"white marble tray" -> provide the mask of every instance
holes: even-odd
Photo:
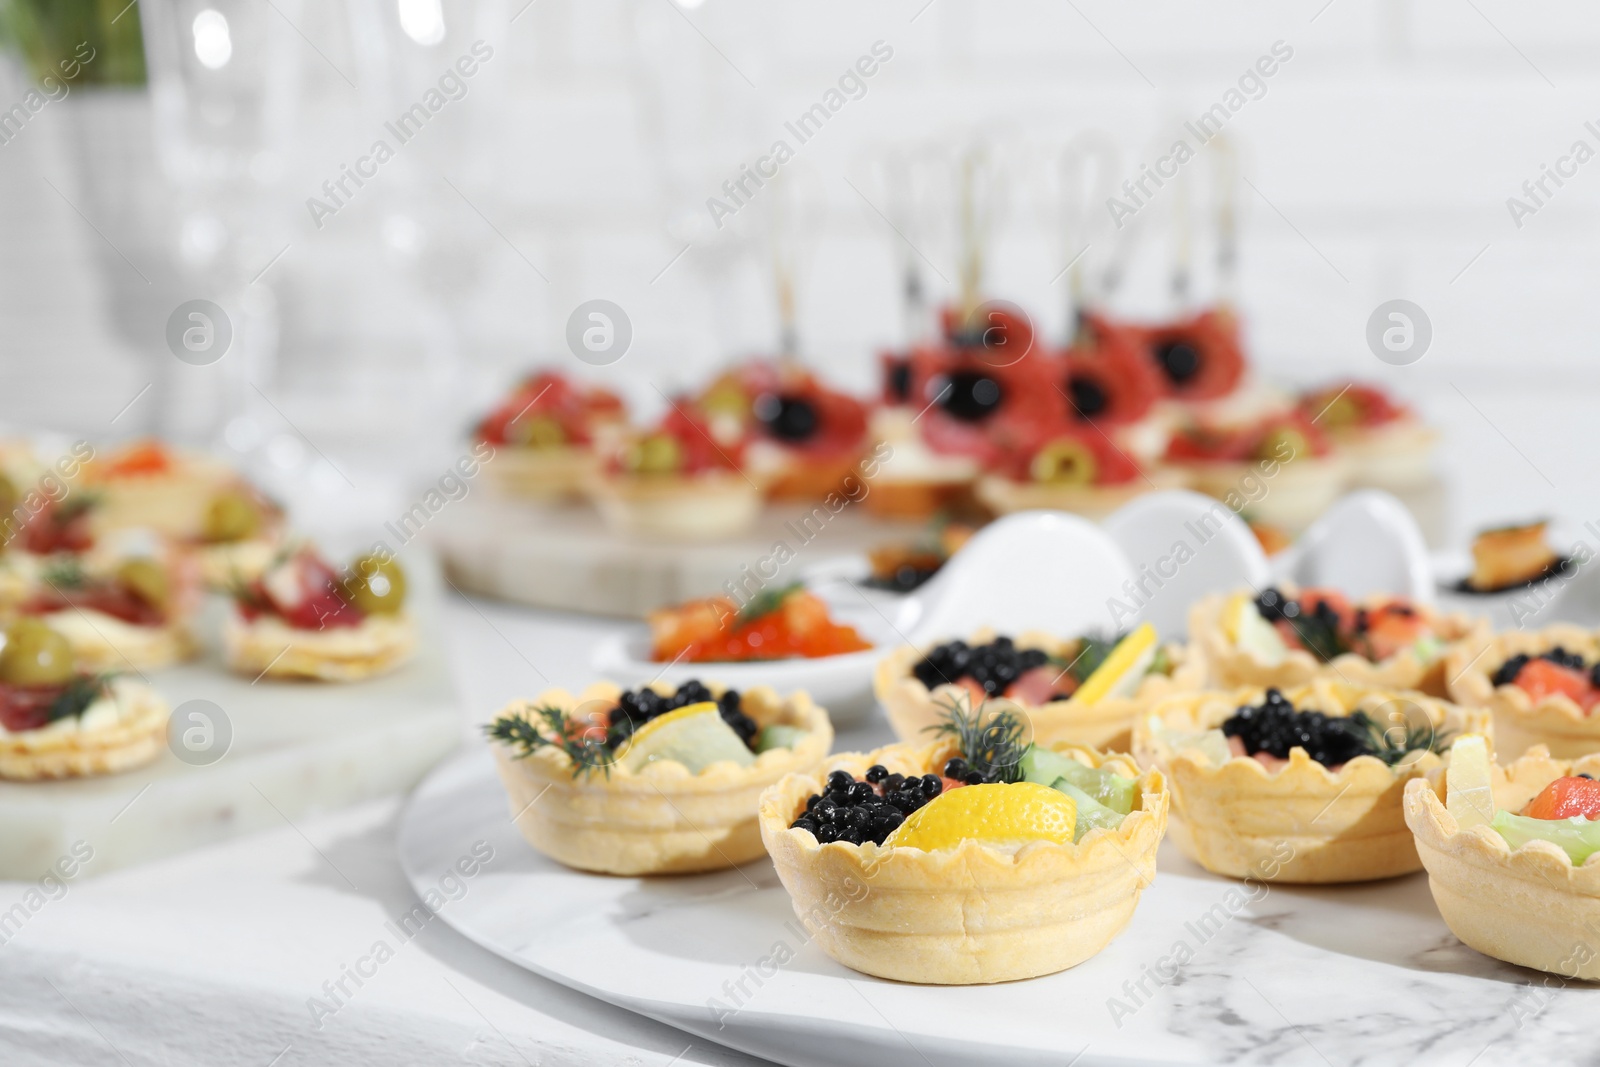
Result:
[[[442,582],[437,562],[427,553],[407,553],[403,560],[408,575],[411,607],[421,628],[418,657],[395,673],[365,682],[343,685],[249,680],[226,672],[218,645],[224,603],[209,603],[198,628],[205,646],[202,658],[174,669],[147,672],[148,681],[180,712],[186,701],[206,700],[220,708],[233,737],[223,756],[206,766],[187,764],[166,748],[153,764],[123,774],[91,779],[28,783],[0,782],[0,879],[36,879],[65,855],[93,853],[82,871],[92,875],[236,835],[293,822],[303,816],[408,788],[461,740],[461,729],[442,631]]]
[[[718,1043],[796,1067],[881,1067],[885,1064],[1014,1064],[1058,1067],[1142,1063],[1286,1064],[1574,1062],[1593,1053],[1593,990],[1491,960],[1458,943],[1436,913],[1423,874],[1354,888],[1254,890],[1207,874],[1164,845],[1158,874],[1127,929],[1101,955],[1070,971],[1043,979],[986,987],[920,987],[868,978],[835,964],[804,938],[774,871],[766,860],[713,875],[646,880],[585,875],[564,869],[525,846],[513,826],[487,751],[479,747],[440,766],[416,791],[402,817],[398,843],[403,868],[419,895],[434,885],[438,872],[482,838],[505,860],[479,878],[472,893],[439,913],[445,921],[478,944],[538,974]],[[712,997],[737,1010],[718,1018],[707,1004]],[[793,952],[782,967],[765,962]]]

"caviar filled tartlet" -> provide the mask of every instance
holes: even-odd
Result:
[[[1134,750],[1142,766],[1160,768],[1170,780],[1173,799],[1172,839],[1186,855],[1212,872],[1238,878],[1301,883],[1336,883],[1384,878],[1417,870],[1421,866],[1401,809],[1405,782],[1440,766],[1440,755],[1462,731],[1484,729],[1488,717],[1417,693],[1361,687],[1322,679],[1288,691],[1256,688],[1178,695],[1155,702],[1134,727]]]
[[[1471,572],[1454,587],[1460,592],[1490,594],[1524,587],[1564,571],[1572,561],[1549,544],[1547,520],[1528,523],[1491,528],[1477,534],[1471,545],[1473,564]]]
[[[1321,429],[1298,412],[1273,414],[1239,426],[1195,422],[1178,427],[1167,446],[1164,460],[1188,472],[1193,488],[1231,504],[1237,511],[1247,504],[1255,517],[1297,531],[1305,528],[1331,505],[1346,486],[1346,465]]]
[[[511,493],[538,498],[579,495],[588,481],[597,475],[604,446],[620,432],[627,415],[621,398],[606,389],[575,382],[556,372],[540,372],[523,381],[477,424],[474,437],[489,453],[488,458],[480,454],[496,483]]]
[[[833,621],[824,601],[798,583],[762,591],[741,605],[726,596],[692,601],[653,612],[648,617],[652,640],[652,659],[657,662],[705,663],[825,657],[863,651],[872,647],[853,626]]]
[[[1309,420],[1322,427],[1347,457],[1352,484],[1404,491],[1432,478],[1431,461],[1439,439],[1438,432],[1423,422],[1413,410],[1374,386],[1355,382],[1339,382],[1305,393],[1299,399],[1299,410]]]
[[[1187,477],[1180,467],[1154,467],[1147,470],[1103,431],[1059,426],[1009,453],[1001,465],[977,481],[976,498],[997,515],[1036,509],[1069,511],[1099,521],[1147,491],[1183,487]]]
[[[63,552],[35,558],[27,569],[31,575],[30,594],[18,610],[22,615],[36,617],[70,642],[78,669],[90,672],[159,669],[190,658],[199,651],[191,625],[202,594],[196,566],[185,554],[173,547],[150,546],[150,553],[124,555],[109,543],[81,554]]]
[[[1535,632],[1509,632],[1496,636],[1485,648],[1464,646],[1453,651],[1446,666],[1451,698],[1464,705],[1486,708],[1493,714],[1497,748],[1505,758],[1514,758],[1533,745],[1544,744],[1555,757],[1569,759],[1600,751],[1600,717],[1593,712],[1600,701],[1600,637],[1593,631],[1562,624]]]
[[[757,480],[744,470],[742,442],[715,440],[706,416],[680,404],[673,407],[653,431],[632,436],[616,451],[589,490],[603,518],[613,529],[640,536],[679,540],[709,539],[737,534],[750,526],[759,513],[764,494]]]
[[[1590,860],[1600,847],[1600,757],[1588,757],[1572,763],[1553,759],[1539,746],[1504,768],[1494,764],[1486,738],[1465,736],[1456,742],[1444,774],[1408,783],[1405,795],[1406,821],[1414,835],[1436,905],[1450,930],[1467,945],[1494,958],[1574,979],[1600,980],[1600,952],[1594,945],[1600,927],[1600,863]]]
[[[236,610],[223,629],[228,667],[243,676],[342,682],[357,681],[392,670],[412,658],[417,640],[415,621],[405,612],[406,580],[399,563],[382,556],[366,556],[355,560],[342,575],[306,545],[282,553],[259,578],[232,589]]]
[[[743,864],[763,853],[756,806],[763,790],[788,774],[811,772],[826,755],[834,736],[827,714],[802,691],[783,698],[764,686],[741,693],[690,680],[675,689],[663,682],[627,692],[610,683],[598,683],[575,695],[559,688],[508,706],[487,728],[514,822],[532,847],[569,867],[608,874],[637,875],[709,871]]]
[[[1488,639],[1488,623],[1459,614],[1438,614],[1430,608],[1399,597],[1375,595],[1354,603],[1334,589],[1299,589],[1286,582],[1279,587],[1208,596],[1191,607],[1188,632],[1197,653],[1205,658],[1214,684],[1224,687],[1247,685],[1295,686],[1322,675],[1355,684],[1419,690],[1440,697],[1447,695],[1447,655],[1458,648],[1471,647],[1474,652]]]
[[[852,472],[870,444],[868,406],[852,396],[827,387],[815,374],[795,363],[754,360],[720,375],[695,402],[706,414],[718,442],[747,443],[746,466],[773,499],[820,499],[837,490]]]
[[[894,745],[871,752],[835,755],[818,774],[792,774],[762,794],[760,832],[798,918],[825,953],[847,967],[882,978],[927,984],[983,984],[1041,976],[1070,968],[1097,954],[1123,929],[1155,873],[1156,851],[1165,829],[1168,797],[1160,771],[1139,772],[1130,759],[1085,748],[1030,744],[1024,724],[1007,710],[982,709],[972,715],[955,708],[945,724],[945,739],[927,746]]]
[[[281,550],[285,535],[285,523],[282,509],[246,483],[240,482],[217,493],[208,505],[200,535],[188,544],[197,559],[201,578],[207,588],[223,592],[241,583],[259,578]]]
[[[1136,711],[1146,701],[1171,693],[1202,688],[1206,680],[1202,663],[1178,645],[1162,645],[1148,623],[1123,636],[1062,638],[1030,630],[1014,638],[983,628],[966,640],[956,640],[929,647],[902,646],[879,662],[874,673],[874,690],[896,734],[902,741],[920,745],[946,720],[950,707],[1000,697],[1019,707],[1030,725],[1033,739],[1042,744],[1062,742],[1127,752]]]
[[[202,535],[211,501],[238,478],[225,463],[202,455],[183,451],[153,439],[144,439],[83,463],[77,486],[93,493],[98,503],[91,517],[96,534],[131,528],[150,528],[178,540],[192,540]]]
[[[19,780],[55,779],[117,773],[150,762],[161,750],[167,725],[168,707],[150,687],[132,679],[82,672],[75,667],[71,644],[39,619],[22,619],[10,625],[0,652],[0,778]]]

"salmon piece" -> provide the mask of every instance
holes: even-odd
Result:
[[[1600,699],[1600,692],[1592,686],[1588,677],[1582,672],[1542,659],[1533,659],[1523,666],[1514,680],[1514,684],[1525,691],[1535,703],[1556,695],[1566,695],[1587,713]]]
[[[1075,687],[1075,681],[1061,669],[1047,664],[1024,672],[1005,692],[1005,696],[1026,706],[1035,707],[1044,705],[1061,692],[1068,692]]]
[[[1557,778],[1526,805],[1521,814],[1531,818],[1551,820],[1564,819],[1579,816],[1592,820],[1600,817],[1600,781],[1578,776]]]
[[[1427,619],[1413,607],[1403,602],[1392,602],[1367,611],[1367,630],[1365,636],[1369,651],[1369,658],[1376,662],[1385,660],[1413,646],[1418,641],[1431,633],[1431,627]]]

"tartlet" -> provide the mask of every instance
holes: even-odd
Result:
[[[702,540],[734,535],[748,528],[759,514],[764,494],[759,482],[743,469],[743,448],[736,442],[718,443],[704,415],[676,405],[654,431],[631,438],[606,464],[604,474],[586,487],[604,521],[615,530],[635,536],[673,540]]]
[[[135,442],[103,457],[96,457],[83,465],[80,477],[81,487],[94,493],[97,505],[91,518],[97,534],[131,528],[152,528],[166,535],[185,540],[198,537],[204,529],[207,510],[214,496],[238,478],[226,464],[203,455],[182,451],[153,439]]]
[[[1298,743],[1271,769],[1260,759],[1232,751],[1224,762],[1206,750],[1202,735],[1221,726],[1243,708],[1269,704],[1272,691],[1255,688],[1178,695],[1155,702],[1134,727],[1134,754],[1143,767],[1158,767],[1168,776],[1172,793],[1171,838],[1185,855],[1214,873],[1255,880],[1315,884],[1353,882],[1391,877],[1420,869],[1421,864],[1402,813],[1402,796],[1407,782],[1441,766],[1437,751],[1462,731],[1486,729],[1487,717],[1417,693],[1355,686],[1321,679],[1281,695],[1295,710],[1315,709],[1334,719],[1365,712],[1380,724],[1403,715],[1409,737],[1426,733],[1427,747],[1394,752],[1395,764],[1371,754],[1357,755],[1333,770],[1316,760]]]
[[[1442,614],[1396,597],[1377,595],[1352,604],[1333,591],[1296,588],[1292,583],[1282,583],[1255,596],[1253,591],[1208,595],[1190,607],[1189,634],[1193,649],[1206,661],[1212,684],[1221,688],[1251,685],[1287,688],[1324,675],[1347,683],[1396,689],[1416,689],[1438,698],[1447,695],[1447,658],[1452,651],[1466,647],[1475,652],[1489,638],[1488,622],[1457,613]],[[1338,644],[1321,650],[1331,655],[1314,654],[1305,647],[1316,643],[1296,637],[1297,648],[1279,636],[1279,645],[1253,640],[1250,632],[1264,625],[1283,633],[1281,620],[1266,620],[1259,605],[1269,599],[1280,607],[1272,613],[1280,616],[1283,603],[1312,599],[1330,605],[1340,622],[1333,640],[1351,645],[1347,651]],[[1374,661],[1357,650],[1386,651],[1399,640],[1369,629],[1364,641],[1355,641],[1360,613],[1388,618],[1409,609],[1415,622],[1396,626],[1396,630],[1414,629],[1418,636],[1383,658]],[[1239,615],[1255,607],[1255,618],[1247,619]]]
[[[1551,842],[1535,840],[1515,848],[1488,824],[1463,829],[1444,801],[1448,795],[1444,774],[1407,783],[1404,799],[1406,822],[1413,834],[1437,908],[1452,932],[1469,947],[1501,960],[1575,979],[1600,980],[1600,953],[1594,949],[1600,930],[1600,862],[1593,858],[1576,865],[1563,849]],[[1516,811],[1556,778],[1571,774],[1600,775],[1600,757],[1589,757],[1570,763],[1554,759],[1539,745],[1509,765],[1488,767],[1495,807]]]
[[[232,589],[237,611],[227,619],[223,633],[228,668],[244,676],[354,683],[394,669],[411,659],[418,639],[415,620],[403,609],[406,591],[403,573],[394,561],[370,556],[355,560],[343,578],[305,545],[278,558],[260,578]]]
[[[96,550],[82,555],[60,554],[30,560],[25,568],[30,574],[30,596],[18,607],[21,614],[39,618],[69,640],[78,669],[90,672],[158,669],[193,658],[200,648],[190,625],[201,596],[196,567],[178,551],[166,551],[158,556],[122,557],[117,552]]]
[[[607,390],[574,382],[559,373],[546,371],[529,376],[481,420],[475,431],[475,456],[486,465],[495,484],[511,494],[541,499],[580,495],[586,483],[598,475],[602,448],[621,427],[626,415],[621,399]]]
[[[1394,400],[1375,386],[1345,381],[1305,393],[1298,404],[1302,413],[1325,429],[1347,458],[1353,484],[1403,492],[1426,482],[1432,477],[1431,460],[1439,442],[1439,433],[1421,420],[1412,409]]]
[[[1130,750],[1131,730],[1139,709],[1150,701],[1177,692],[1201,689],[1207,681],[1203,662],[1176,644],[1161,648],[1167,658],[1167,671],[1147,674],[1130,696],[1109,695],[1089,703],[1071,697],[1037,702],[1015,696],[1008,699],[1026,715],[1034,742],[1047,745],[1059,742],[1123,752]],[[925,744],[952,704],[971,701],[975,693],[957,680],[930,688],[915,676],[912,669],[943,641],[920,646],[903,645],[879,661],[874,670],[874,692],[899,740],[913,744]],[[1081,651],[1082,639],[1068,639],[1037,631],[1023,631],[1013,641],[1017,650],[1041,650],[1054,662],[1072,663]],[[989,644],[999,636],[992,627],[977,630],[966,642],[973,647]],[[1057,667],[1050,670],[1064,676],[1066,669]]]
[[[496,764],[507,793],[513,821],[531,846],[567,866],[606,874],[639,875],[710,871],[738,865],[760,856],[763,850],[756,814],[761,792],[785,776],[811,770],[826,756],[834,735],[827,714],[802,690],[782,699],[770,688],[758,687],[741,693],[741,708],[761,726],[788,725],[804,731],[793,748],[776,748],[762,753],[746,768],[728,760],[714,763],[695,774],[675,760],[650,761],[637,774],[619,761],[587,772],[559,747],[545,746],[519,757],[505,742],[493,745]],[[541,707],[553,707],[566,714],[587,706],[604,709],[616,705],[624,690],[614,684],[601,681],[576,694],[552,688],[533,701],[512,702],[499,717],[527,717]],[[657,681],[648,688],[663,696],[672,695],[673,687]],[[726,690],[713,684],[706,687],[719,696]]]
[[[834,755],[819,775],[792,774],[768,790],[760,799],[760,833],[801,923],[823,951],[846,967],[882,978],[928,984],[983,984],[1035,977],[1068,969],[1097,954],[1123,929],[1155,873],[1156,851],[1166,826],[1168,794],[1160,771],[1139,772],[1128,759],[1060,745],[1056,750],[1092,767],[1103,767],[1138,779],[1137,807],[1114,829],[1093,829],[1075,842],[1034,841],[1011,853],[971,839],[945,851],[834,840],[822,845],[810,831],[790,826],[832,770],[860,777],[875,763],[903,775],[924,774],[942,766],[956,750],[953,742],[928,746],[892,745],[872,752]]]
[[[1295,412],[1271,414],[1240,426],[1198,423],[1180,427],[1167,445],[1165,461],[1184,470],[1197,490],[1249,511],[1253,517],[1293,530],[1302,530],[1325,511],[1344,489],[1347,478],[1347,462],[1317,426]]]
[[[976,483],[976,499],[1000,516],[1023,510],[1064,510],[1099,521],[1146,492],[1184,487],[1189,479],[1181,468],[1156,466],[1146,470],[1103,431],[1092,427],[1068,429],[1059,427],[1013,452],[1001,468],[986,474]]]
[[[1446,665],[1450,697],[1462,705],[1485,708],[1493,715],[1497,749],[1506,758],[1515,758],[1533,746],[1543,744],[1554,757],[1569,759],[1600,751],[1600,716],[1593,715],[1594,699],[1600,699],[1590,680],[1587,689],[1574,695],[1555,690],[1530,692],[1517,683],[1496,684],[1496,677],[1515,656],[1537,659],[1558,649],[1583,660],[1586,674],[1600,661],[1600,634],[1575,626],[1560,623],[1536,632],[1508,631],[1479,646],[1464,645],[1451,652]]]

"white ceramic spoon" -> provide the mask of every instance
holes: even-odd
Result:
[[[1185,490],[1170,490],[1143,495],[1103,520],[1105,529],[1135,568],[1135,590],[1124,599],[1136,610],[1138,621],[1150,621],[1164,640],[1182,640],[1186,635],[1189,608],[1194,602],[1211,593],[1229,592],[1247,585],[1258,589],[1269,581],[1271,565],[1250,528],[1227,506],[1215,498]]]
[[[1420,529],[1409,511],[1394,496],[1379,490],[1363,490],[1346,495],[1315,522],[1280,560],[1277,572],[1302,586],[1328,586],[1356,599],[1375,593],[1396,594],[1427,605],[1435,601],[1435,586],[1431,559]]]

